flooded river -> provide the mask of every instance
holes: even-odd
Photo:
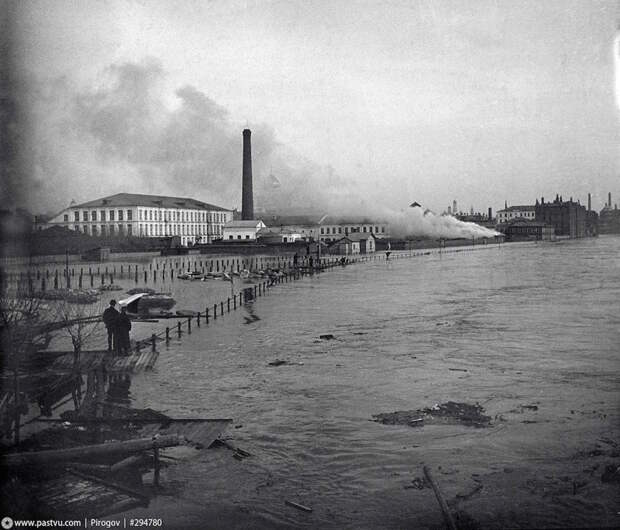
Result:
[[[442,527],[443,520],[431,488],[418,489],[424,463],[431,468],[460,524],[488,528],[620,525],[617,485],[600,481],[607,464],[620,465],[620,237],[610,237],[548,244],[512,244],[478,251],[371,262],[342,268],[276,286],[253,304],[254,321],[245,307],[161,347],[155,370],[134,377],[130,391],[134,406],[159,409],[173,416],[235,419],[225,436],[253,456],[238,462],[226,448],[203,451],[199,460],[168,467],[163,475],[164,492],[147,509],[131,512],[163,518],[165,527],[228,528],[399,528]],[[481,404],[492,419],[490,428],[439,424],[414,427],[373,423],[373,414],[430,407],[449,401]],[[169,286],[182,307],[201,309],[222,299],[229,287],[228,283],[175,282]],[[310,514],[285,505],[285,499],[313,508]],[[268,364],[276,359],[288,361],[279,367]],[[334,340],[319,339],[322,334],[333,334]]]

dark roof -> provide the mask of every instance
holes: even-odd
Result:
[[[519,205],[515,206],[511,206],[502,210],[500,210],[501,212],[520,211],[533,211],[535,210],[535,206],[531,205]]]
[[[261,220],[234,220],[230,221],[224,225],[224,228],[256,228],[261,222]]]
[[[352,233],[348,234],[348,237],[351,241],[358,242],[362,240],[367,240],[370,236],[375,237],[373,233],[364,233],[354,232],[356,233]]]
[[[283,215],[266,214],[258,216],[269,226],[286,226],[309,225],[318,225],[320,220],[324,216],[323,214],[309,215]]]
[[[159,207],[168,208],[181,208],[224,211],[232,211],[219,206],[188,198],[140,194],[120,193],[91,201],[75,205],[71,205],[70,208],[81,208],[131,206]]]

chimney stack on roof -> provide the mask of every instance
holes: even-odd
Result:
[[[254,220],[253,201],[252,163],[251,152],[251,131],[248,129],[243,129],[243,158],[242,181],[242,220]]]
[[[612,207],[611,192],[608,192],[608,205],[610,209]]]
[[[592,194],[588,193],[588,211],[591,211],[591,195]]]

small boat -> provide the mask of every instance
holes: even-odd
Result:
[[[148,315],[152,309],[167,310],[171,309],[176,304],[176,300],[168,293],[157,293],[153,294],[141,293],[137,293],[125,299],[118,302],[121,307],[126,307],[129,313],[140,315]]]
[[[190,317],[197,316],[199,313],[197,311],[191,310],[186,310],[183,309],[175,311],[177,316],[186,317]]]

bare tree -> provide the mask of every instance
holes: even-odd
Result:
[[[43,317],[41,313],[41,301],[33,297],[20,298],[11,296],[5,293],[0,299],[0,345],[3,371],[8,372],[12,375],[12,390],[2,388],[3,400],[3,417],[6,410],[6,418],[7,431],[11,430],[11,425],[14,421],[14,442],[19,444],[19,435],[20,419],[25,403],[22,397],[20,386],[20,367],[27,359],[29,355],[46,347],[51,338],[45,329]],[[13,398],[12,403],[10,398],[11,394]]]

